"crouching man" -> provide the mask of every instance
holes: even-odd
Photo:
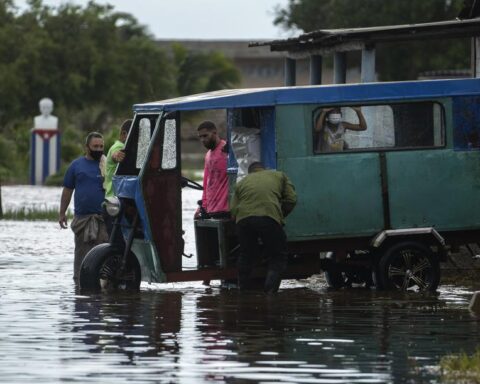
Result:
[[[261,257],[261,253],[258,238],[262,241],[264,254],[268,259],[268,270],[264,285],[265,292],[270,293],[277,292],[287,263],[286,244],[286,235],[283,229],[284,219],[293,209],[296,203],[296,193],[293,185],[284,172],[265,169],[262,163],[256,162],[250,165],[247,176],[236,185],[230,205],[231,213],[236,220],[238,237],[240,245],[240,255],[238,261],[238,281],[240,289],[248,289],[250,284],[250,277],[253,266]]]

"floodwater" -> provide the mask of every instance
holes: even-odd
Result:
[[[465,287],[441,285],[437,295],[396,294],[358,288],[330,292],[320,277],[297,282],[284,282],[278,295],[268,296],[258,293],[240,293],[235,290],[222,290],[216,282],[209,288],[197,283],[142,285],[140,293],[126,295],[83,295],[75,292],[72,280],[73,237],[70,230],[60,230],[54,222],[0,221],[0,383],[127,383],[441,383],[438,362],[443,355],[464,351],[471,354],[480,344],[480,319],[466,309],[473,291]],[[2,187],[3,208],[37,201],[46,205],[58,203],[60,192],[59,188]],[[184,190],[184,205],[187,252],[193,252],[191,219],[200,192]],[[187,264],[195,265],[195,259],[186,259]]]

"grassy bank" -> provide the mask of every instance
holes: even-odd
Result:
[[[468,355],[464,353],[446,356],[441,359],[440,364],[442,375],[446,382],[455,383],[475,383],[480,384],[480,346],[473,355]]]
[[[58,221],[59,214],[57,209],[49,209],[21,208],[23,209],[8,210],[3,212],[3,216],[0,219],[5,220],[30,221],[40,220],[53,221]],[[70,214],[68,214],[69,221],[74,217]]]

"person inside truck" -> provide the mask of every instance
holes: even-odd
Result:
[[[352,108],[356,113],[359,122],[358,124],[354,124],[344,121],[342,112],[340,108],[326,108],[319,114],[315,121],[315,125],[314,129],[316,138],[316,152],[337,152],[349,148],[345,140],[345,134],[346,130],[359,131],[363,131],[367,129],[367,124],[360,108]]]

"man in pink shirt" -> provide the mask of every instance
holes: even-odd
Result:
[[[220,138],[217,133],[217,129],[214,123],[210,121],[204,121],[198,127],[198,136],[203,145],[208,149],[205,158],[204,170],[203,191],[201,206],[195,214],[195,218],[217,218],[215,219],[229,218],[228,197],[227,160],[228,155],[226,149],[226,141]]]

